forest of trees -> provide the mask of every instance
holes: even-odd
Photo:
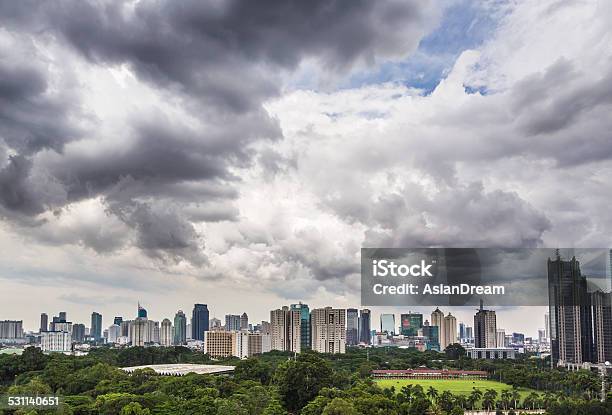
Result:
[[[4,409],[5,414],[133,414],[274,415],[289,414],[312,415],[371,415],[463,414],[465,408],[505,409],[517,414],[524,408],[545,408],[550,415],[612,414],[612,396],[604,403],[599,402],[600,380],[596,374],[587,371],[571,372],[550,369],[546,362],[526,357],[515,361],[495,361],[471,360],[458,351],[449,350],[447,354],[390,348],[372,349],[351,349],[344,355],[323,355],[311,352],[294,357],[289,353],[273,352],[246,360],[228,359],[212,362],[206,355],[181,347],[160,348],[94,349],[88,356],[78,357],[59,354],[45,355],[36,348],[29,348],[21,355],[0,355],[0,395],[56,395],[62,397],[60,409]],[[425,391],[418,385],[407,385],[398,390],[381,388],[369,378],[372,369],[402,369],[424,366],[435,368],[454,368],[486,370],[494,380],[501,380],[509,385],[508,390],[501,392],[475,389],[467,396],[454,395],[447,391],[441,393],[432,387]],[[234,376],[190,375],[179,377],[156,376],[151,369],[139,370],[129,375],[118,367],[148,364],[188,363],[220,363],[236,365]],[[538,391],[521,400],[516,391],[517,387],[529,387]]]

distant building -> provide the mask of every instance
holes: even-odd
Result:
[[[345,353],[346,341],[346,313],[344,309],[335,309],[331,307],[312,310],[311,315],[312,339],[312,349],[320,353]]]
[[[406,314],[401,314],[400,317],[401,324],[400,329],[400,333],[405,336],[418,336],[418,332],[423,326],[423,315],[419,313],[410,313]]]
[[[93,341],[98,341],[102,339],[102,315],[96,312],[92,312],[91,317],[91,326],[90,336],[95,340]]]
[[[270,314],[271,350],[289,351],[299,353],[301,352],[301,314],[300,310],[291,310],[286,305],[280,309],[272,310]]]
[[[165,346],[171,346],[173,343],[173,331],[172,322],[166,318],[161,322],[160,337],[159,341],[160,345]]]
[[[183,345],[187,343],[187,318],[182,310],[178,310],[178,311],[175,315],[174,319],[173,340],[173,345]]]
[[[249,321],[248,316],[246,312],[244,312],[240,317],[240,330],[248,330],[249,328]]]
[[[108,328],[108,339],[107,337],[108,343],[114,344],[119,343],[119,339],[121,336],[121,329],[120,325],[114,324]]]
[[[391,336],[395,335],[396,333],[395,316],[394,314],[381,314],[380,317],[380,330],[382,333],[386,333]]]
[[[48,330],[48,315],[45,313],[41,313],[40,323],[40,327],[39,331],[40,333],[44,332]]]
[[[113,322],[113,324],[120,326],[122,326],[121,325],[123,321],[123,317],[119,316],[115,316]]]
[[[598,291],[592,294],[594,348],[595,362],[598,363],[612,362],[612,293],[606,293]]]
[[[303,351],[311,348],[311,335],[312,335],[310,319],[310,311],[308,305],[300,302],[299,304],[290,304],[290,310],[296,311],[300,311],[300,350]]]
[[[376,379],[430,379],[434,380],[447,379],[487,379],[488,375],[487,371],[471,371],[457,370],[439,369],[420,368],[416,369],[394,370],[372,370],[372,377]]]
[[[573,363],[578,364],[592,361],[593,341],[590,302],[590,297],[587,291],[587,279],[581,274],[579,261],[574,257],[568,261],[562,260],[558,250],[555,260],[548,259],[548,272],[550,327],[550,338],[552,357],[553,361],[561,365],[565,363]]]
[[[236,332],[221,330],[219,331],[206,331],[204,334],[204,352],[210,356],[216,358],[233,356],[236,349]]]
[[[360,310],[359,325],[359,335],[360,343],[363,343],[367,345],[371,343],[372,330],[371,327],[371,310],[367,309]]]
[[[85,325],[83,324],[77,323],[73,325],[72,326],[72,341],[76,343],[83,343],[85,340]]]
[[[225,316],[225,330],[228,331],[239,331],[241,326],[241,319],[240,315],[236,315],[228,314],[226,315]]]
[[[270,335],[258,333],[253,333],[245,331],[232,333],[236,337],[235,348],[232,354],[237,357],[243,359],[262,354],[270,351],[271,344],[270,343]]]
[[[70,333],[61,331],[49,331],[41,333],[41,350],[44,352],[61,352],[63,353],[71,351],[72,339]]]
[[[195,340],[204,340],[204,332],[208,331],[209,327],[209,311],[206,304],[195,304],[192,314],[192,338]]]
[[[505,338],[506,334],[504,329],[497,329],[496,333],[496,340],[495,347],[506,347]]]
[[[346,322],[347,327],[346,340],[346,344],[351,346],[359,344],[359,321],[358,310],[353,308],[347,309]]]
[[[441,351],[445,350],[448,345],[452,344],[457,342],[457,321],[455,317],[449,312],[447,316],[444,319],[444,344],[441,344]]]
[[[137,318],[131,322],[130,329],[130,333],[131,345],[135,347],[143,347],[148,341],[148,330],[149,332],[148,324],[148,320],[145,318]]]
[[[516,350],[512,348],[499,348],[495,347],[493,348],[470,348],[466,349],[467,354],[470,358],[475,359],[516,359]]]
[[[209,324],[209,329],[211,330],[216,329],[220,329],[222,325],[221,322],[221,320],[213,317],[213,318],[210,319]]]
[[[439,326],[431,326],[426,320],[422,328],[423,333],[423,337],[427,338],[427,349],[440,351],[439,334]]]
[[[138,306],[137,317],[142,319],[143,318],[148,318],[147,311],[147,310],[138,303]]]
[[[25,341],[23,330],[23,320],[5,320],[0,322],[0,343],[21,343]]]
[[[497,338],[496,315],[495,311],[484,309],[483,303],[481,301],[479,310],[474,317],[474,348],[494,348],[498,346],[497,342]]]

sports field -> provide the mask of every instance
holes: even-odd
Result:
[[[431,385],[440,393],[446,390],[458,395],[469,395],[473,388],[479,388],[483,393],[488,389],[493,389],[500,393],[504,390],[512,390],[511,386],[507,384],[490,380],[455,379],[441,380],[401,379],[403,380],[389,379],[381,379],[376,381],[381,388],[389,388],[393,385],[398,393],[403,386],[410,384],[415,385],[420,385],[426,392]],[[519,392],[521,396],[521,400],[534,391],[527,388],[518,388]]]

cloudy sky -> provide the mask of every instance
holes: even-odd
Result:
[[[37,329],[40,311],[53,315],[65,309],[73,321],[88,321],[91,310],[102,312],[108,324],[112,315],[133,316],[139,299],[155,318],[172,317],[178,308],[189,310],[194,302],[208,303],[214,316],[247,311],[255,321],[268,318],[270,309],[301,299],[313,306],[359,304],[359,251],[362,246],[409,247],[612,247],[611,184],[612,164],[612,1],[420,1],[170,1],[9,0],[0,2],[0,319],[23,319],[27,328]],[[502,313],[498,326],[532,333],[544,323],[523,308]],[[468,322],[473,310],[456,310]]]

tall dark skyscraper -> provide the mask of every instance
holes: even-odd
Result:
[[[192,315],[192,339],[204,341],[204,332],[209,330],[209,311],[206,304],[195,304]]]
[[[592,308],[594,351],[594,362],[599,363],[612,362],[612,292],[605,293],[600,290],[592,294]]]
[[[347,309],[346,326],[347,333],[346,334],[346,345],[357,345],[359,342],[359,323],[358,310],[353,308]]]
[[[40,333],[48,331],[48,315],[45,313],[41,313],[40,326]]]
[[[590,297],[587,291],[587,280],[581,274],[579,261],[574,257],[568,261],[563,261],[558,252],[554,260],[548,259],[548,271],[551,350],[553,361],[561,363],[578,363],[589,362],[593,360],[592,321],[590,306]]]
[[[479,348],[488,348],[503,347],[503,345],[497,345],[497,336],[496,315],[495,311],[484,309],[483,303],[481,299],[479,311],[474,315],[474,347]]]
[[[90,334],[93,338],[95,341],[99,341],[102,337],[102,315],[96,312],[92,312],[91,317],[91,327]]]
[[[113,324],[120,326],[121,326],[122,321],[123,323],[123,318],[120,316],[115,316],[114,319]]]
[[[311,348],[311,337],[312,333],[310,317],[310,313],[309,306],[300,302],[299,304],[290,304],[290,310],[296,310],[300,312],[300,338],[301,350],[303,351]]]
[[[362,342],[366,344],[370,344],[371,340],[371,313],[369,309],[360,309],[359,326],[359,338],[360,342]]]
[[[59,322],[66,322],[67,320],[67,313],[64,311],[60,312],[59,313]]]
[[[72,341],[77,343],[81,343],[84,341],[85,335],[85,325],[83,324],[77,324],[79,323],[72,325]]]

